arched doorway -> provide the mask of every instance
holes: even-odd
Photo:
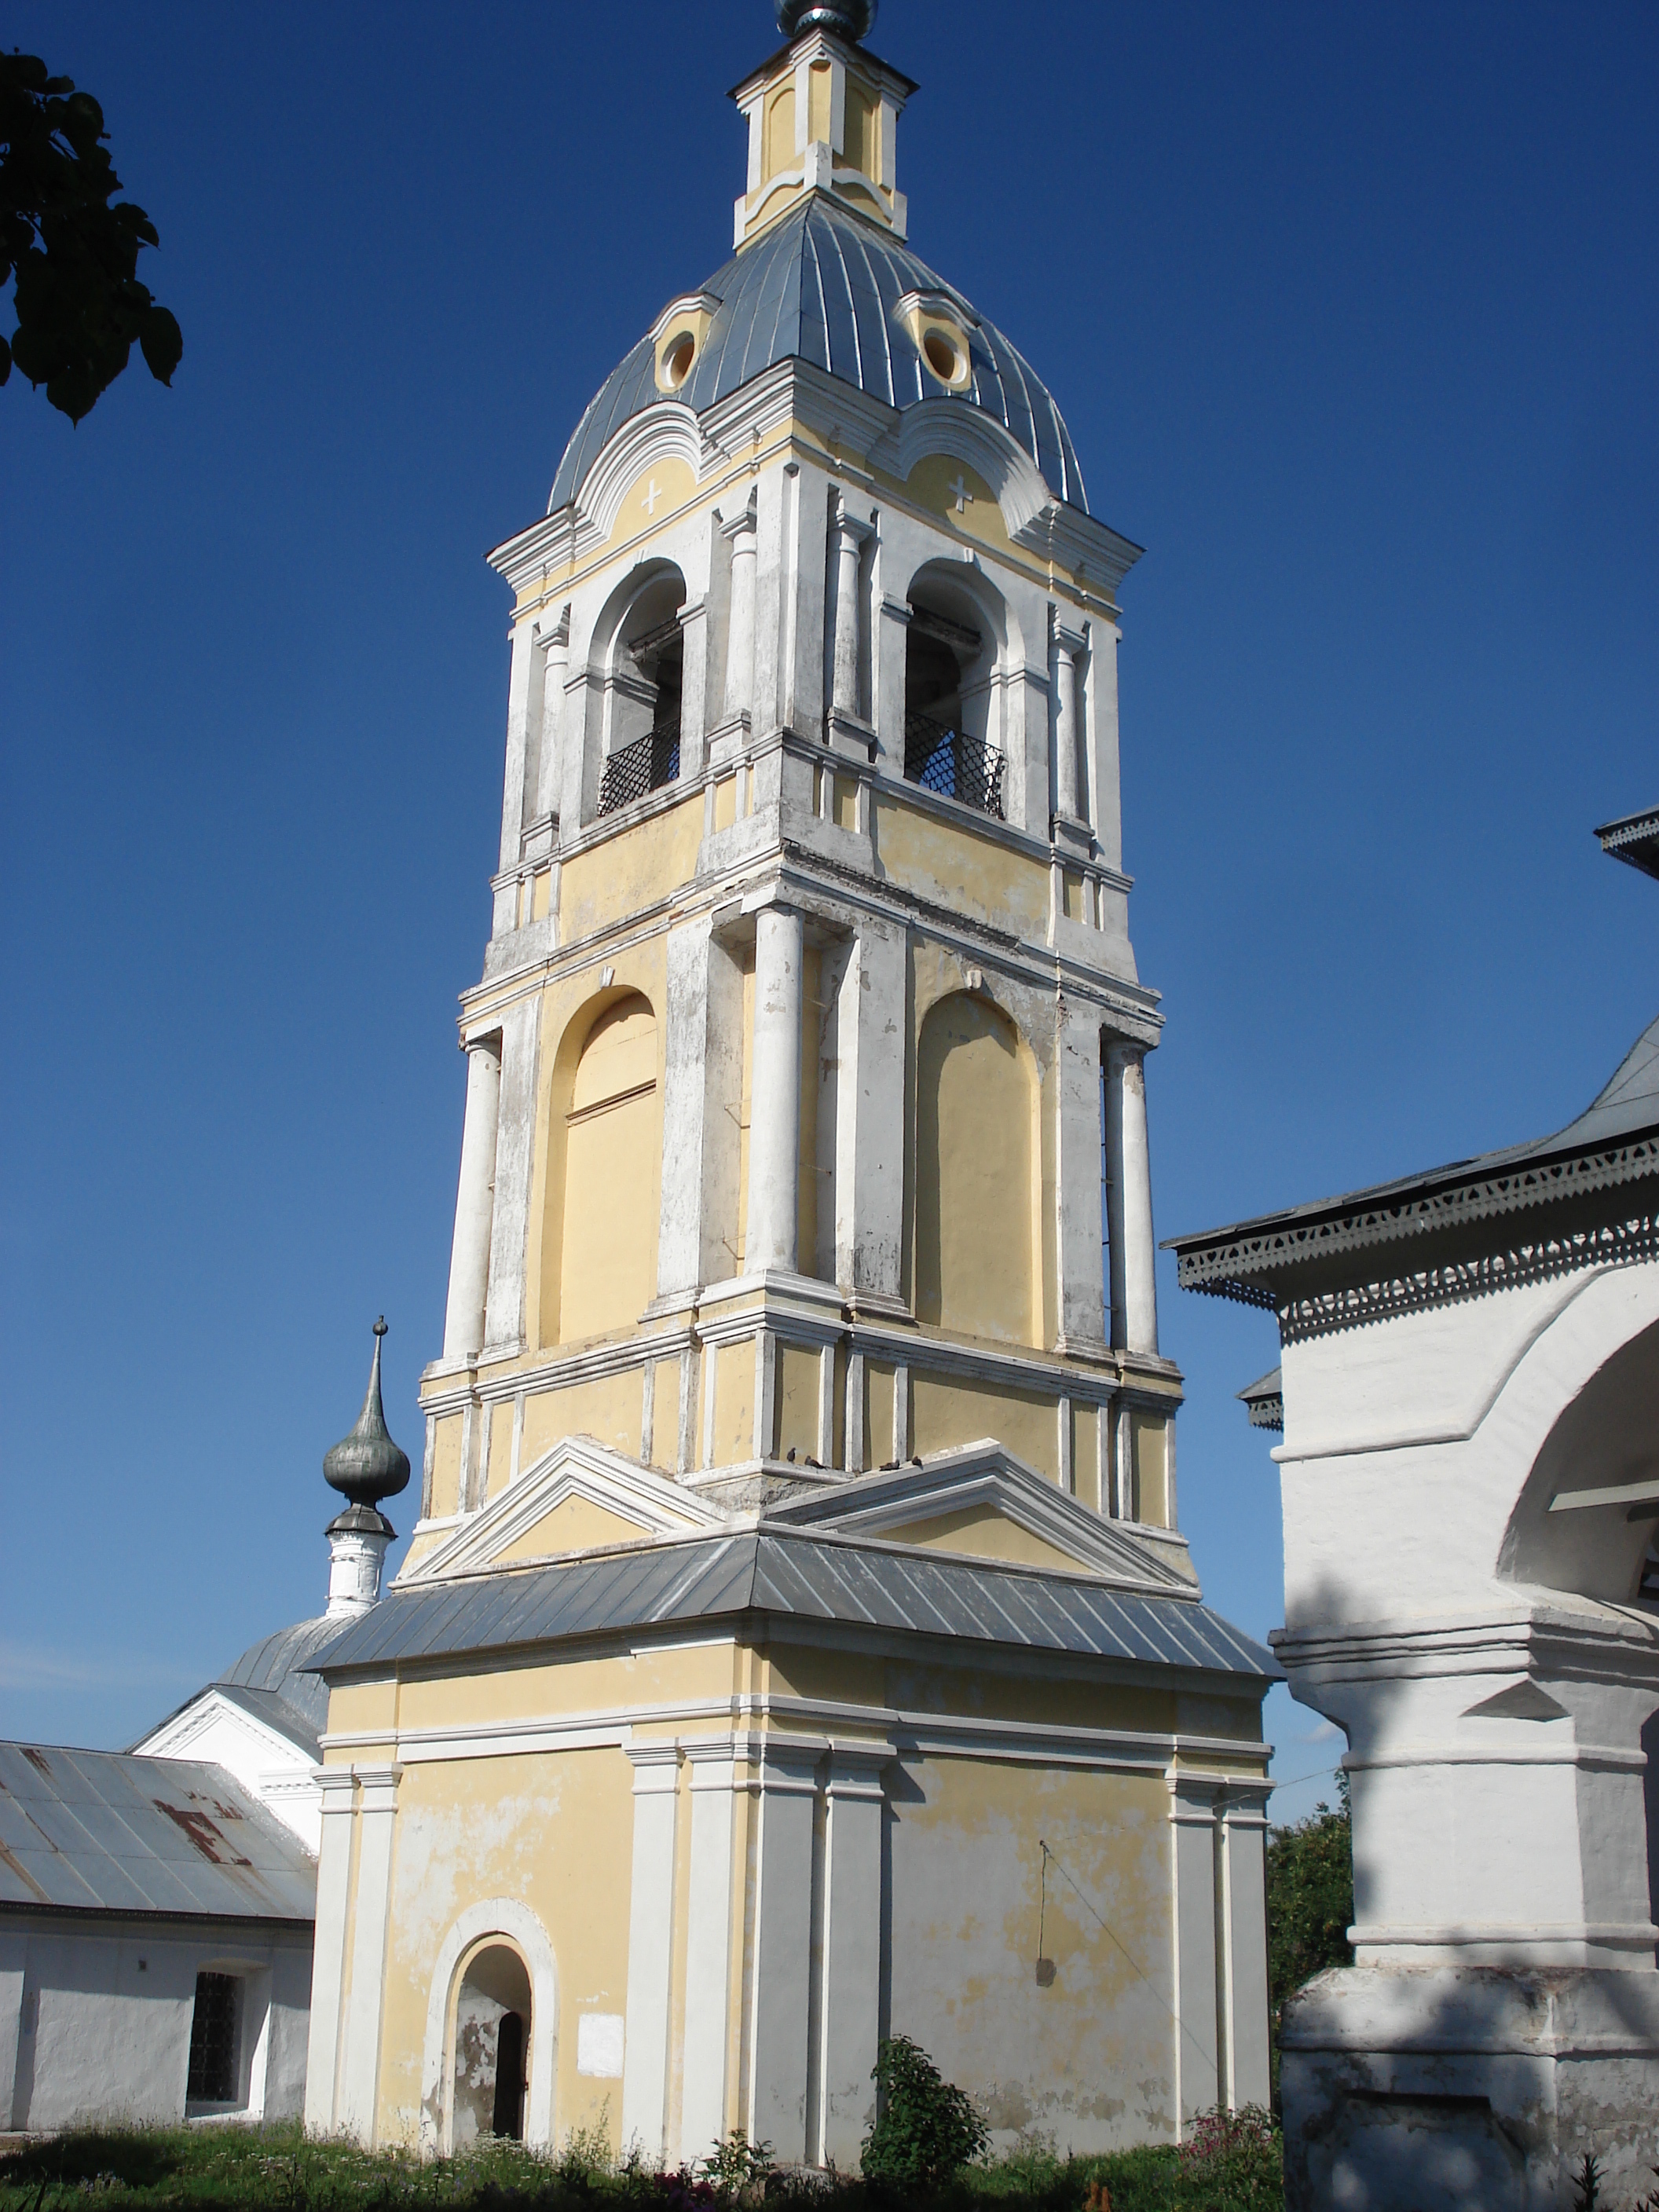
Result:
[[[457,1989],[453,2030],[450,2145],[453,2151],[490,2134],[523,2140],[532,2018],[530,1975],[517,1950],[498,1941],[486,1941],[467,1962]]]

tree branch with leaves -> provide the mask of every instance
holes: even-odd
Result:
[[[109,154],[101,107],[68,77],[51,76],[39,57],[0,52],[0,293],[12,283],[17,326],[9,340],[0,336],[0,386],[9,380],[13,365],[60,410],[77,423],[126,366],[135,343],[155,379],[168,385],[183,354],[179,324],[136,275],[140,248],[160,245],[157,232],[143,207],[113,198],[122,188]]]

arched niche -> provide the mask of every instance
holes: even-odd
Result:
[[[477,1947],[465,1960],[456,1988],[450,2090],[450,2148],[454,2151],[489,2135],[520,2141],[524,2139],[530,2044],[534,2023],[532,1984],[526,1964],[515,1947],[492,1937]]]
[[[1506,1529],[1498,1569],[1504,1579],[1566,1591],[1618,1605],[1641,1603],[1648,1551],[1659,1535],[1659,1500],[1560,1506],[1556,1502],[1584,1493],[1659,1480],[1659,1322],[1643,1329],[1608,1357],[1562,1408],[1537,1455]]]
[[[523,2080],[520,2133],[528,2144],[547,2148],[554,2142],[557,2042],[557,1984],[553,1948],[538,1916],[519,1900],[500,1897],[480,1900],[460,1912],[440,1945],[428,1988],[422,2070],[420,2142],[423,2151],[447,2156],[458,2145],[457,2074],[466,2054],[460,2047],[462,2028],[494,2014],[492,2064],[500,2056],[500,2021],[511,2011],[520,2020]],[[483,2094],[482,2082],[470,2096],[463,2124],[474,2127]],[[495,2081],[492,2075],[488,2094],[489,2116],[495,2118]],[[473,2040],[480,2060],[488,2036]]]
[[[905,778],[1000,818],[1007,815],[1006,728],[1000,674],[1007,663],[1011,617],[1004,598],[982,576],[958,563],[939,561],[927,562],[912,576],[908,592],[910,617],[905,639]]]
[[[642,993],[625,991],[609,994],[574,1018],[556,1059],[551,1111],[555,1172],[549,1176],[550,1218],[545,1226],[542,1331],[544,1342],[571,1343],[630,1329],[654,1293],[657,1261],[659,1166],[661,1140],[657,1026],[653,1007]]]
[[[1030,1056],[1011,1019],[987,997],[959,991],[938,1000],[924,1018],[918,1045],[915,1166],[915,1306],[918,1319],[965,1335],[1029,1345],[1038,1341],[1040,1231],[1037,1187],[1040,1162],[1036,1073]]]

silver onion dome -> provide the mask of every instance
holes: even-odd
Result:
[[[351,1432],[326,1452],[323,1464],[325,1480],[356,1506],[375,1507],[380,1498],[398,1493],[409,1484],[411,1462],[390,1437],[385,1420],[381,1391],[381,1340],[388,1330],[383,1316],[373,1326],[375,1342],[368,1392],[359,1418]]]
[[[878,10],[878,0],[775,0],[775,13],[779,27],[790,40],[803,32],[816,27],[854,44],[866,39],[872,30]]]

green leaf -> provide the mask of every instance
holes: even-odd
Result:
[[[153,304],[145,313],[139,326],[139,342],[145,361],[154,378],[168,386],[182,356],[182,333],[175,318],[167,308]]]

